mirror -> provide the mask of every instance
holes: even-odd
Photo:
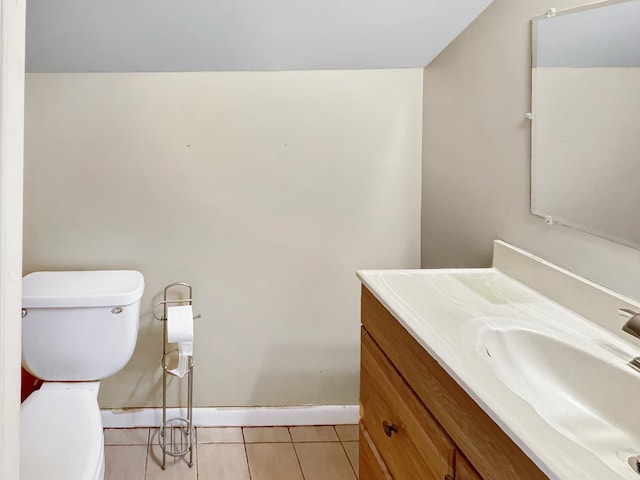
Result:
[[[532,100],[532,145],[531,210],[533,214],[545,217],[548,223],[560,223],[640,249],[640,0],[613,0],[588,6],[557,12],[550,10],[546,15],[533,19]]]

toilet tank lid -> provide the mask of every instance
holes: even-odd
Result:
[[[22,308],[61,308],[84,307],[125,306],[139,301],[144,291],[144,278],[140,272],[131,270],[104,270],[100,271],[58,271],[34,272],[23,277],[22,286]]]

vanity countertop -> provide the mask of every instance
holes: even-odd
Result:
[[[507,275],[497,268],[479,269],[391,270],[361,270],[357,274],[361,281],[419,343],[537,465],[550,479],[640,479],[628,464],[628,457],[640,454],[640,430],[634,430],[634,424],[640,425],[640,414],[634,406],[635,398],[625,399],[628,409],[619,413],[620,418],[603,415],[599,406],[625,395],[624,391],[603,391],[606,386],[597,384],[601,369],[604,380],[618,381],[632,393],[634,388],[640,392],[640,374],[626,364],[640,353],[637,347]],[[575,353],[580,363],[585,369],[573,368],[571,361]],[[563,358],[565,345],[569,345],[568,365]],[[562,377],[565,371],[569,380],[565,392]]]

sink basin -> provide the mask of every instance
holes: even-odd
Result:
[[[626,478],[640,478],[629,469],[628,458],[640,454],[640,373],[627,363],[640,354],[627,347],[601,339],[594,341],[580,335],[519,325],[486,324],[479,332],[479,352],[504,385],[524,400],[554,429],[600,458],[614,470]]]

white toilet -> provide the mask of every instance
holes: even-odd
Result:
[[[34,392],[24,402],[21,409],[21,480],[104,480],[104,444],[101,416],[97,400],[99,380],[115,373],[124,367],[133,353],[137,339],[141,299],[144,288],[143,275],[135,271],[77,271],[73,272],[37,272],[24,276],[23,284],[22,362],[24,367],[37,377],[45,381],[40,390]]]

